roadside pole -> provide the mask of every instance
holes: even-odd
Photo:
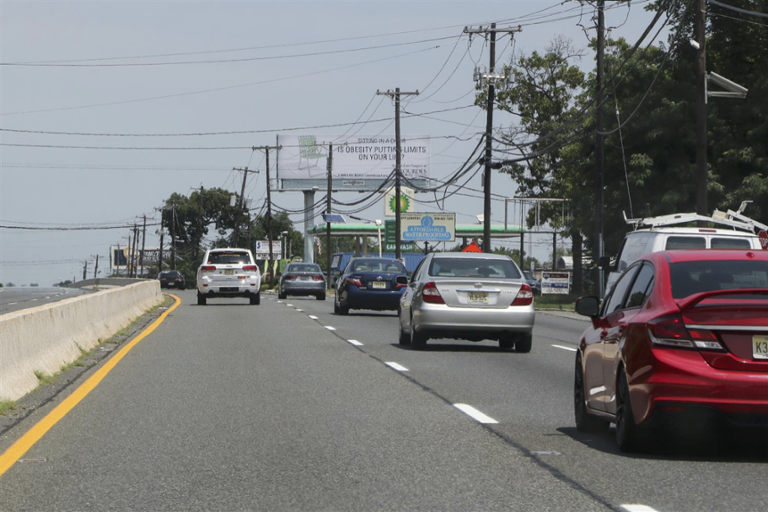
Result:
[[[326,212],[327,216],[331,214],[332,204],[332,180],[333,158],[333,144],[329,144],[329,149],[327,161],[327,189]],[[327,272],[326,281],[326,289],[330,291],[331,285],[331,257],[332,253],[331,248],[331,224],[328,216],[326,219],[326,233],[327,261],[326,268]]]

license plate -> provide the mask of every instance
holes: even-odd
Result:
[[[299,279],[302,281],[310,281],[311,279],[311,277],[307,276],[301,276]]]
[[[225,276],[226,275],[234,275],[234,269],[228,269],[224,271]]]
[[[471,303],[480,303],[480,304],[488,302],[488,294],[484,292],[468,292],[468,302]]]
[[[768,359],[768,336],[762,335],[754,335],[753,338],[753,359]]]
[[[386,282],[382,282],[374,281],[376,282],[372,282],[372,288],[379,289],[385,289],[387,288],[387,284]]]

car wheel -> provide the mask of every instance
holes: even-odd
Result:
[[[428,337],[423,333],[418,333],[414,327],[412,320],[411,323],[410,344],[413,349],[418,350],[424,348],[426,344]]]
[[[411,334],[406,333],[403,328],[402,323],[400,320],[400,315],[398,314],[399,336],[399,344],[402,345],[410,345],[411,340],[410,335]]]
[[[525,333],[518,336],[515,341],[515,351],[519,353],[529,353],[532,348],[532,333]]]
[[[576,426],[578,431],[584,433],[599,433],[606,432],[609,426],[609,422],[590,415],[587,410],[586,401],[584,390],[584,378],[581,358],[577,356],[576,361],[574,385],[574,411]]]
[[[197,299],[197,303],[199,306],[203,306],[206,305],[207,301],[207,298],[203,295],[199,293],[198,292]]]
[[[334,314],[338,315],[342,314],[340,313],[340,309],[337,299],[336,301],[337,297],[338,296],[334,297]]]
[[[319,293],[316,297],[317,300],[324,301],[326,300],[326,294],[324,293],[320,294]]]
[[[285,293],[283,292],[278,291],[278,299],[283,300],[287,297]]]
[[[515,345],[515,340],[513,336],[507,335],[503,335],[499,340],[499,345],[502,350],[508,351],[512,350]]]
[[[617,397],[616,430],[616,439],[619,449],[624,452],[632,452],[641,451],[644,447],[645,441],[641,427],[638,427],[635,421],[631,406],[628,385],[625,372],[622,370],[619,377],[619,383]]]
[[[250,305],[260,305],[260,293],[255,294],[257,295],[252,295],[249,297],[250,303]]]

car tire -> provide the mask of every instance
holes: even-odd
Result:
[[[336,297],[334,297],[334,314],[339,315],[341,314],[339,305],[336,299]]]
[[[199,293],[197,295],[197,302],[198,306],[203,306],[207,304],[207,298],[203,295]]]
[[[413,321],[411,319],[411,325],[410,342],[411,348],[415,350],[419,350],[425,348],[428,338],[424,333],[417,332],[413,325]]]
[[[324,293],[320,294],[319,293],[316,297],[317,300],[324,301],[326,300],[326,294]]]
[[[250,305],[260,305],[260,292],[258,293],[250,296],[249,299]]]
[[[577,355],[576,362],[574,384],[574,414],[577,430],[582,433],[600,433],[607,432],[610,424],[609,422],[588,414],[584,389],[584,378],[581,357]]]
[[[399,335],[399,339],[398,341],[399,345],[410,345],[411,341],[410,334],[406,333],[403,328],[403,327],[398,314]]]
[[[505,351],[510,351],[514,348],[515,344],[515,339],[513,336],[505,335],[499,339],[499,348]]]
[[[645,448],[646,440],[644,434],[643,429],[636,424],[632,410],[627,380],[625,371],[622,369],[619,377],[619,381],[617,397],[616,428],[615,430],[617,445],[622,452],[634,452],[641,451]]]
[[[529,353],[532,348],[532,333],[525,333],[519,335],[515,340],[515,351],[519,353]]]
[[[285,293],[278,291],[278,299],[283,300],[287,297]]]

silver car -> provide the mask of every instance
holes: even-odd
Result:
[[[415,349],[423,348],[429,338],[443,338],[464,339],[477,342],[486,339],[498,340],[501,349],[529,352],[532,346],[532,334],[534,323],[533,293],[515,262],[507,256],[481,253],[432,253],[423,260],[416,269],[400,302],[399,315],[400,344],[409,345]]]
[[[202,263],[197,272],[197,305],[206,305],[208,298],[231,297],[248,297],[251,305],[260,305],[260,293],[261,275],[250,251],[246,249],[236,248],[226,248],[222,249],[211,249],[207,251]]]
[[[317,300],[326,300],[326,281],[319,265],[310,263],[293,263],[288,265],[280,278],[278,289],[278,299],[284,299],[289,295],[311,295],[315,296]]]

